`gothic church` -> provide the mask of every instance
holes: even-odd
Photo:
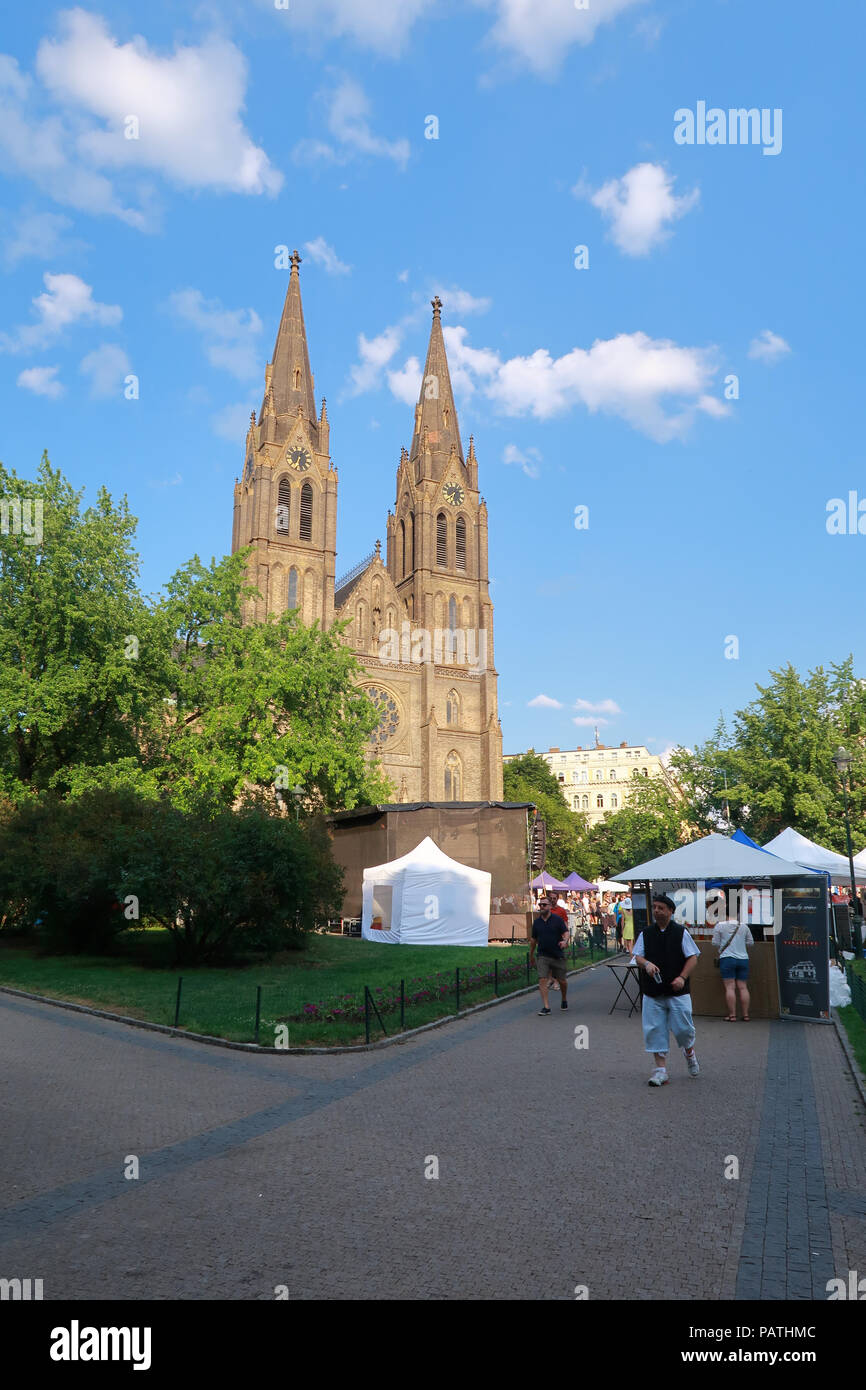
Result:
[[[259,416],[251,414],[242,479],[235,482],[232,552],[252,545],[248,577],[264,597],[251,605],[250,618],[296,608],[304,622],[328,628],[336,619],[351,621],[345,637],[364,671],[361,683],[382,712],[370,745],[392,783],[394,802],[498,800],[502,798],[502,744],[493,653],[493,610],[488,588],[488,515],[478,488],[478,467],[472,437],[464,457],[441,327],[441,302],[436,297],[427,357],[409,452],[403,447],[397,469],[395,510],[387,516],[387,548],[384,562],[379,541],[369,557],[335,583],[338,474],[329,453],[329,423],[324,399],[317,415],[300,292],[298,252],[293,252],[287,292]]]

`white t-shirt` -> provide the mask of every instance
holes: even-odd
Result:
[[[712,944],[720,949],[735,932],[729,944],[721,954],[721,959],[748,960],[748,947],[754,944],[754,939],[748,925],[726,920],[715,927],[712,937]]]
[[[700,951],[687,929],[683,931],[682,946],[683,953],[686,958],[692,956],[700,956]],[[635,944],[630,964],[636,964],[636,957],[643,954],[644,939],[643,932],[641,932]]]

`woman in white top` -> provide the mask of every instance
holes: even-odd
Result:
[[[724,986],[728,1011],[725,1021],[737,1021],[735,988],[739,995],[743,1021],[749,1021],[750,996],[747,985],[749,970],[748,949],[754,942],[749,926],[731,920],[719,923],[713,931],[712,942],[719,950],[719,969]]]

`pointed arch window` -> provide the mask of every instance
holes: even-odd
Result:
[[[444,428],[448,429],[449,425],[450,413],[448,409],[449,408],[445,408],[443,414]]]
[[[456,568],[462,571],[466,571],[466,522],[463,516],[457,518],[456,527]]]
[[[404,579],[406,572],[406,529],[403,521],[401,520],[399,527],[398,553],[399,555],[399,577]]]
[[[408,554],[411,571],[414,572],[415,568],[415,519],[414,512],[410,512],[408,519],[408,527],[409,537]]]
[[[301,372],[299,368],[294,369],[294,390],[300,390],[301,384]]]
[[[436,562],[438,566],[447,566],[447,520],[444,513],[438,513],[436,523]]]
[[[288,477],[283,476],[280,480],[278,487],[278,503],[276,517],[276,529],[279,534],[288,534],[289,530],[291,491],[291,485]]]
[[[287,603],[287,608],[291,610],[299,607],[298,588],[298,570],[294,567],[290,567],[288,578]]]
[[[446,723],[454,727],[458,725],[460,721],[460,701],[459,696],[456,690],[452,689],[448,694],[446,701]]]
[[[455,595],[451,595],[449,599],[448,610],[448,623],[449,629],[452,633],[457,630],[457,603]]]
[[[462,799],[462,764],[456,750],[451,750],[446,758],[444,780],[444,795],[446,801],[458,801]]]
[[[313,490],[310,482],[305,482],[301,490],[300,507],[300,524],[299,533],[300,539],[308,541],[312,539],[313,503]]]

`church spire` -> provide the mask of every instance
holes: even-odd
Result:
[[[298,267],[302,261],[296,249],[292,252],[290,278],[274,349],[271,376],[276,415],[295,414],[299,404],[305,418],[315,427],[317,418],[313,385],[301,299]]]
[[[452,445],[456,446],[457,454],[462,464],[463,454],[441,323],[442,302],[438,295],[432,300],[433,318],[427,356],[415,418],[415,423],[410,458],[417,458],[423,446],[425,434],[433,457],[436,473],[441,473],[450,454]]]

